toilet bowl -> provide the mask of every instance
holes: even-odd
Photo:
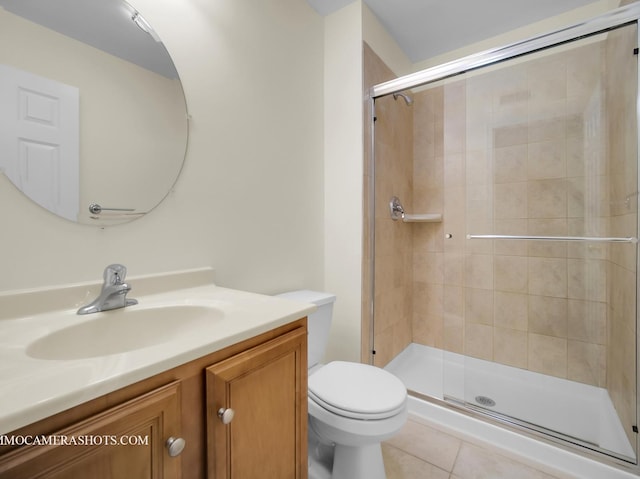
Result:
[[[332,474],[332,479],[386,479],[380,443],[396,434],[405,424],[407,417],[407,396],[406,389],[400,380],[391,374],[379,368],[363,364],[337,361],[328,364],[315,371],[309,378],[309,398],[308,402],[309,426],[320,438],[334,445],[334,452]]]
[[[321,459],[331,469],[329,477],[336,479],[386,479],[380,443],[396,434],[405,424],[407,417],[407,391],[403,383],[390,373],[374,366],[352,362],[334,361],[325,365],[319,364],[327,344],[335,295],[304,290],[286,293],[279,296],[294,300],[315,303],[319,309],[308,317],[308,352],[309,356],[308,403],[309,434],[326,446],[331,446],[333,454],[332,460]],[[314,459],[310,456],[310,471]]]

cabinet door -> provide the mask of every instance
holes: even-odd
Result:
[[[120,479],[125,478],[148,479],[172,479],[181,477],[179,457],[170,457],[165,442],[171,436],[177,437],[180,433],[180,382],[169,384],[50,435],[36,436],[29,438],[30,445],[19,448],[0,458],[0,479]],[[39,438],[39,446],[32,442]],[[48,444],[41,444],[46,440]]]
[[[253,479],[258,478],[303,479],[307,477],[307,357],[306,328],[299,328],[206,369],[207,403],[207,451],[209,479]],[[234,412],[233,419],[226,425],[217,413],[231,408]]]

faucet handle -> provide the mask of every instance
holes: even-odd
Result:
[[[125,266],[121,264],[111,264],[105,268],[103,276],[105,285],[116,284],[122,284],[126,276],[127,270]]]

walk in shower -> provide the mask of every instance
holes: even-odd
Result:
[[[370,279],[371,361],[403,378],[413,396],[461,409],[616,464],[637,464],[637,363],[638,111],[638,7],[634,4],[597,19],[535,39],[469,57],[397,79],[365,44],[365,79],[371,86],[371,140],[366,146],[368,157],[366,191],[368,244],[364,278]]]

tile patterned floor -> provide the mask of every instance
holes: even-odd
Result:
[[[387,475],[387,479],[559,479],[567,476],[554,476],[500,454],[499,451],[467,442],[414,420],[410,419],[400,433],[382,445]]]

